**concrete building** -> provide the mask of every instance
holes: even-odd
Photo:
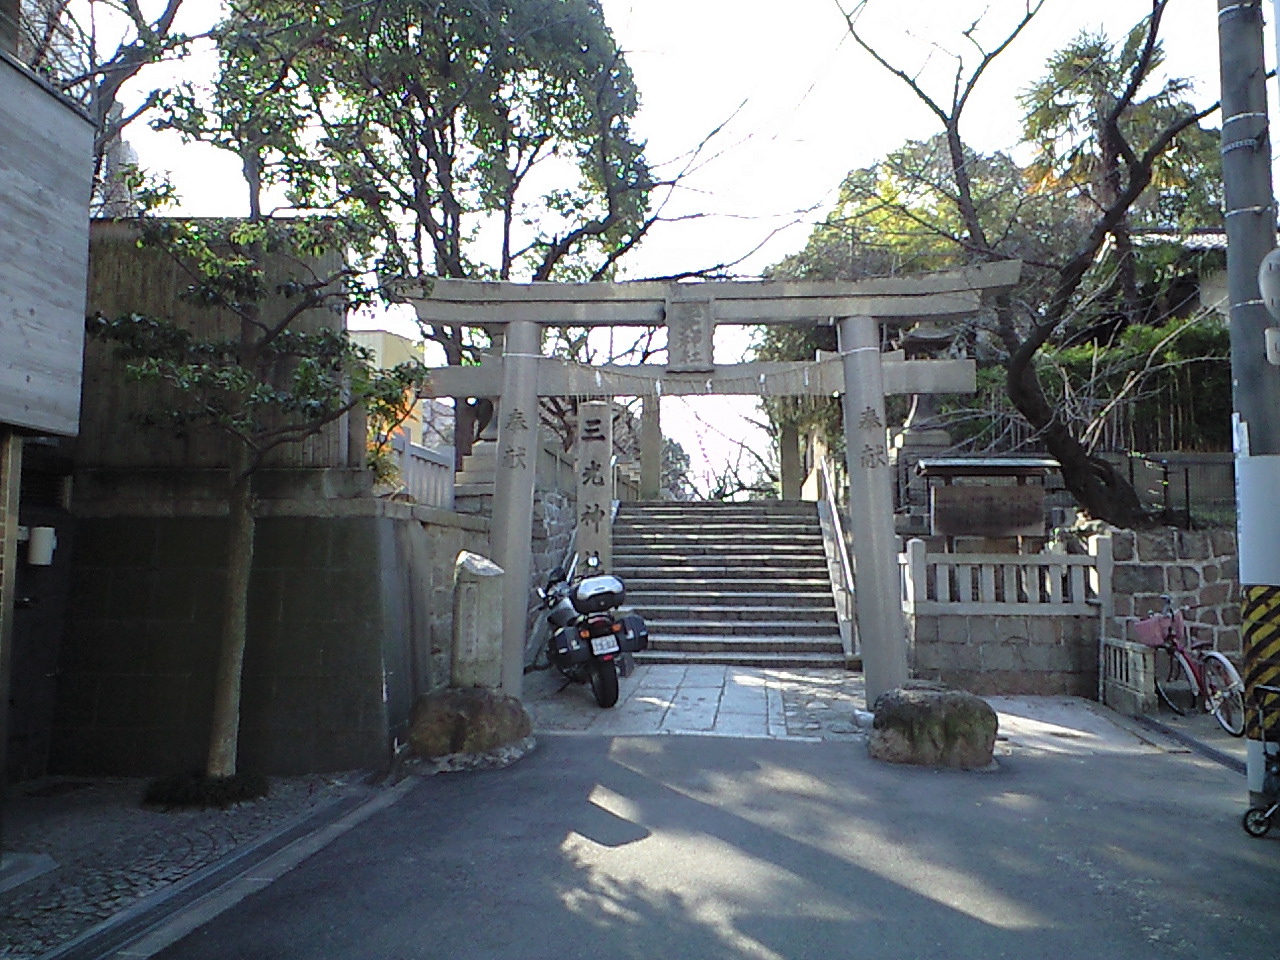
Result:
[[[65,489],[52,465],[54,440],[78,432],[88,240],[88,209],[92,178],[93,127],[85,114],[16,59],[18,2],[0,2],[0,156],[5,188],[0,193],[0,770],[7,778],[40,772],[40,723],[30,727],[27,719],[52,708],[52,683],[40,679],[53,671],[44,660],[57,645],[43,642],[60,632],[60,603],[49,596],[59,589],[58,517],[65,511]]]

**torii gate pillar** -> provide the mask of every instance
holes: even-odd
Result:
[[[877,321],[872,317],[852,316],[838,320],[839,349],[842,356],[845,383],[843,409],[849,489],[849,511],[857,586],[856,621],[863,661],[868,709],[881,694],[903,685],[909,678],[906,633],[900,598],[900,578],[893,521],[893,501],[885,425],[884,388]]]
[[[490,557],[505,571],[503,591],[503,648],[501,678],[501,692],[519,698],[522,694],[532,563],[530,546],[537,461],[540,448],[538,440],[539,413],[537,395],[538,359],[541,347],[541,324],[517,319],[507,324],[504,351],[502,402],[499,408],[498,441],[494,496],[490,527]]]

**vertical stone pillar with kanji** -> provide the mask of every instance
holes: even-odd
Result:
[[[612,506],[614,497],[611,465],[613,445],[612,432],[612,403],[592,401],[580,404],[578,413],[577,442],[577,552],[582,563],[593,556],[598,557],[602,571],[612,571]]]
[[[490,526],[490,557],[504,570],[503,593],[502,691],[510,696],[521,697],[531,594],[532,560],[532,520],[538,449],[537,363],[541,345],[541,325],[531,321],[511,321],[507,326],[504,354],[502,404],[497,412],[498,434],[495,491]]]
[[[868,707],[872,706],[879,695],[904,684],[909,676],[905,623],[902,611],[898,551],[893,522],[893,493],[885,425],[884,389],[878,326],[874,318],[855,316],[838,320],[839,346],[844,370],[843,412],[849,487],[849,519],[854,553],[855,579],[855,615],[862,654]]]

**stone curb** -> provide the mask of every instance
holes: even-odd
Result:
[[[1189,748],[1200,755],[1242,775],[1246,775],[1246,764],[1238,759],[1209,745],[1193,736],[1172,728],[1148,716],[1136,716],[1131,719],[1136,723],[1171,739]]]

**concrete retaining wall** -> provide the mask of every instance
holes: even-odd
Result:
[[[244,676],[240,754],[242,767],[270,774],[384,768],[397,740],[402,741],[415,695],[448,683],[453,563],[459,550],[487,551],[485,522],[410,505],[364,500],[270,504],[258,520]],[[225,521],[217,517],[98,516],[80,519],[70,623],[62,657],[59,704],[50,763],[51,772],[85,775],[154,775],[201,768],[206,755],[224,568]]]

